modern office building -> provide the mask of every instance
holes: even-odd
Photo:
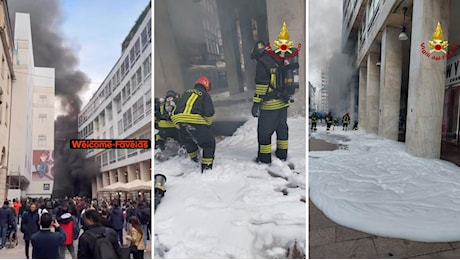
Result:
[[[7,198],[7,190],[12,186],[7,186],[9,178],[7,178],[9,167],[8,159],[10,152],[10,141],[12,99],[12,89],[13,81],[15,78],[15,73],[13,67],[13,52],[14,46],[12,34],[12,28],[10,22],[7,1],[1,1],[0,6],[0,13],[1,17],[0,22],[0,43],[1,41],[0,50],[1,63],[0,78],[0,147],[1,151],[0,160],[0,198]]]
[[[329,101],[328,88],[329,84],[328,69],[329,68],[325,67],[322,69],[321,76],[321,88],[319,92],[320,92],[320,111],[326,112],[329,111]]]
[[[122,45],[122,52],[120,57],[101,85],[90,100],[81,111],[78,118],[78,134],[80,139],[151,139],[151,123],[152,119],[151,110],[151,93],[152,89],[151,68],[152,55],[151,50],[151,8],[149,4],[140,16]],[[151,181],[151,149],[86,149],[87,157],[93,159],[100,167],[101,174],[92,181],[92,191],[93,197],[106,198],[116,198],[119,193],[115,190],[111,192],[103,192],[111,185],[128,185],[137,180],[146,183]],[[145,192],[149,193],[151,191],[134,191],[121,195],[121,199],[127,198],[136,199],[144,197],[148,199],[150,195],[144,196]]]
[[[399,128],[404,125],[406,149],[412,155],[429,158],[440,158],[441,142],[445,140],[460,145],[459,138],[460,131],[459,118],[460,77],[456,69],[460,59],[457,45],[460,41],[460,18],[457,14],[460,9],[460,2],[447,0],[432,1],[428,0],[343,0],[343,11],[342,51],[352,56],[354,60],[353,68],[358,76],[359,94],[359,125],[367,131],[389,139],[398,140]]]

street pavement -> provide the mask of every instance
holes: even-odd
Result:
[[[25,259],[25,243],[23,239],[23,234],[19,231],[18,231],[19,239],[19,243],[16,247],[12,248],[5,248],[1,250],[0,251],[0,259]],[[148,240],[147,243],[147,250],[144,254],[144,259],[150,259],[152,258],[151,243],[152,240]],[[78,240],[74,240],[74,246],[76,254],[77,254],[78,248]],[[67,250],[66,253],[66,259],[72,259],[69,252]],[[32,257],[32,247],[30,244],[29,251],[30,249],[29,256]],[[126,235],[126,232],[125,231],[123,237],[127,236]],[[125,239],[125,243],[126,245],[126,241]],[[7,245],[8,247],[8,242]],[[18,229],[19,230],[19,226]]]
[[[396,259],[407,258],[460,259],[460,241],[444,243],[424,243],[406,240],[381,237],[362,232],[339,225],[328,218],[309,200],[309,258],[319,259],[320,258],[331,258],[335,259],[348,258],[364,258],[368,259],[383,258],[392,258]],[[309,151],[323,151],[339,149],[338,145],[331,144],[321,140],[309,137]]]

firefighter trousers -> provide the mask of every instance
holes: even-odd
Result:
[[[212,167],[214,156],[216,143],[212,132],[210,126],[205,125],[189,124],[183,124],[179,123],[181,127],[179,133],[180,139],[186,150],[192,160],[197,160],[198,150],[198,146],[202,148],[202,157],[201,162],[202,166],[207,165]]]
[[[260,110],[260,114],[258,120],[258,130],[257,128],[258,136],[258,161],[265,163],[271,163],[271,137],[274,132],[276,132],[277,140],[277,148],[275,153],[278,158],[282,160],[287,160],[288,140],[287,110],[287,107],[281,109],[275,110]]]
[[[166,143],[167,138],[172,138],[177,141],[181,144],[179,137],[178,130],[174,127],[172,128],[159,128],[159,131],[155,138],[156,144],[155,142],[155,147],[164,150],[165,146],[165,141]]]

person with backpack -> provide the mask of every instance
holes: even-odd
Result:
[[[85,211],[83,221],[85,224],[84,229],[84,233],[80,236],[78,244],[78,251],[77,255],[78,259],[117,259],[121,258],[120,246],[117,237],[117,233],[113,229],[103,226],[100,222],[101,215],[95,210],[89,209]]]
[[[132,226],[129,231],[129,235],[126,236],[126,239],[131,242],[130,247],[130,251],[133,256],[133,259],[143,259],[144,257],[144,251],[146,247],[144,243],[144,238],[145,234],[139,220],[136,216],[134,216],[129,219],[132,225]]]
[[[147,241],[148,225],[151,221],[151,212],[150,208],[146,207],[144,203],[143,202],[139,202],[138,204],[138,208],[136,210],[136,216],[139,220],[141,225],[142,225],[144,236],[144,244],[146,248],[147,246]]]
[[[52,215],[48,213],[42,213],[40,221],[41,230],[31,236],[31,242],[33,247],[32,252],[32,259],[59,259],[60,256],[59,249],[66,239],[66,235],[65,233],[57,221],[52,219]],[[51,227],[54,227],[55,232],[51,232]]]
[[[66,236],[66,240],[64,242],[60,247],[60,257],[61,259],[65,259],[65,250],[68,249],[68,250],[71,255],[72,259],[76,259],[76,255],[73,243],[73,240],[76,240],[75,235],[77,235],[77,239],[79,234],[75,234],[74,230],[75,226],[75,222],[73,216],[69,213],[67,212],[57,217],[57,220],[60,225],[64,231]]]
[[[166,94],[164,101],[159,107],[158,117],[158,128],[159,132],[155,136],[155,149],[165,150],[165,144],[168,138],[171,138],[179,142],[179,134],[176,128],[176,125],[172,122],[171,117],[172,113],[176,107],[176,103],[179,99],[179,94],[172,90],[168,90]]]
[[[289,58],[289,53],[296,53],[295,48],[289,48],[290,44],[283,44],[284,48],[272,52],[263,41],[257,41],[251,52],[251,58],[256,61],[256,69],[255,80],[256,88],[253,100],[253,105],[251,111],[253,117],[258,117],[257,135],[258,145],[258,152],[255,161],[258,163],[271,164],[272,142],[272,135],[276,132],[277,141],[275,154],[277,158],[284,161],[287,160],[288,150],[288,134],[287,113],[289,105],[293,101],[291,97],[298,86],[297,78],[289,79],[293,71],[299,67],[295,57]],[[275,43],[280,42],[293,43],[289,40],[289,36],[286,25],[284,22],[282,29]]]

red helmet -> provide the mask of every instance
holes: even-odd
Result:
[[[211,84],[210,80],[206,77],[200,77],[195,83],[195,85],[200,84],[205,87],[205,88],[208,94],[209,93],[211,92]]]
[[[349,112],[346,112],[346,115],[349,115]]]

